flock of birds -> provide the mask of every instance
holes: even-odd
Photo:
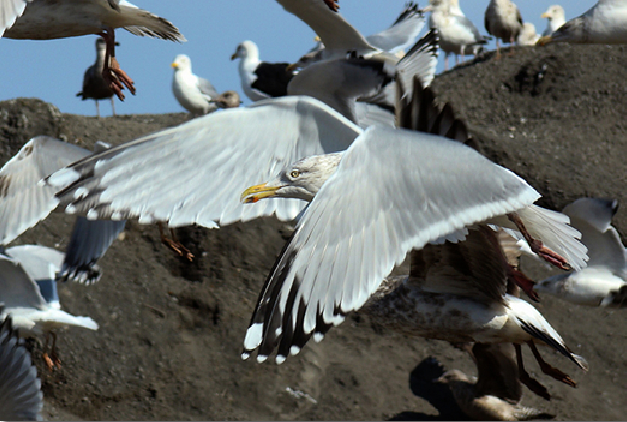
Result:
[[[520,420],[543,416],[542,412],[521,405],[521,384],[548,400],[550,393],[524,370],[520,345],[528,344],[543,372],[574,387],[574,380],[542,359],[536,345],[548,345],[586,371],[586,359],[573,353],[553,327],[532,304],[519,298],[521,289],[532,301],[545,292],[584,306],[624,306],[627,302],[626,251],[611,220],[617,209],[617,201],[583,197],[558,212],[534,205],[540,196],[527,182],[468,147],[469,133],[448,104],[439,108],[429,85],[434,77],[439,47],[447,54],[479,54],[487,39],[462,13],[458,0],[433,0],[423,9],[410,2],[390,29],[365,37],[341,17],[337,0],[277,0],[287,11],[299,17],[319,35],[318,44],[295,64],[261,62],[256,44],[244,40],[235,52],[244,93],[255,103],[242,108],[236,91],[217,92],[210,82],[193,74],[190,57],[181,54],[174,59],[173,95],[195,117],[184,124],[114,147],[101,143],[91,152],[49,137],[33,137],[0,171],[0,245],[7,245],[54,210],[78,216],[66,253],[35,245],[1,247],[0,262],[0,417],[4,419],[40,419],[43,395],[30,356],[19,336],[46,335],[45,359],[50,368],[58,364],[55,329],[68,326],[99,329],[90,317],[76,317],[60,310],[56,281],[97,282],[101,274],[96,262],[124,229],[126,218],[176,227],[194,224],[212,228],[269,215],[296,223],[295,231],[266,280],[244,337],[242,359],[255,355],[261,363],[274,353],[277,364],[298,353],[311,338],[318,342],[351,311],[365,312],[385,327],[411,335],[448,341],[465,347],[476,361],[480,379],[475,384],[457,370],[444,375],[462,410],[471,418]],[[179,41],[185,39],[171,23],[122,0],[0,0],[0,35],[18,39],[49,39],[97,33],[96,62],[85,72],[82,99],[123,98],[123,89],[135,92],[132,80],[116,62],[114,29],[124,28],[132,33]],[[541,42],[624,43],[627,36],[627,1],[602,0],[585,14],[566,23],[561,6],[551,6],[544,15],[550,21]],[[502,42],[525,44],[535,30],[524,25],[517,7],[509,0],[490,0],[485,13],[485,30]],[[567,272],[534,284],[518,267],[518,258],[524,252]],[[411,270],[407,277],[388,276],[410,251]],[[183,256],[192,258],[182,245],[169,238],[166,243]],[[416,42],[426,22],[429,11],[429,32]],[[54,338],[49,357],[47,337]]]

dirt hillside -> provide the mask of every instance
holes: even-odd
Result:
[[[124,239],[115,242],[100,263],[104,274],[100,282],[90,287],[70,283],[59,286],[63,308],[76,315],[89,315],[101,325],[98,331],[70,329],[58,337],[62,368],[51,373],[39,366],[46,403],[45,418],[101,420],[292,419],[356,420],[393,419],[436,420],[462,418],[445,387],[431,382],[445,368],[475,373],[469,357],[445,343],[403,336],[381,330],[359,315],[353,316],[318,343],[308,344],[301,353],[279,366],[240,360],[241,343],[254,305],[266,277],[292,228],[271,218],[213,230],[194,228],[179,230],[180,239],[199,257],[192,265],[178,259],[160,243],[157,227],[128,222]],[[441,101],[451,101],[457,113],[468,123],[481,153],[525,178],[544,196],[540,204],[556,210],[582,195],[618,198],[622,203],[627,173],[627,56],[624,47],[551,46],[521,50],[498,61],[489,55],[437,77],[433,84]],[[544,295],[539,309],[575,351],[587,359],[591,368],[587,374],[547,348],[541,349],[546,360],[570,374],[579,384],[575,390],[542,375],[529,352],[525,355],[528,370],[547,387],[554,398],[548,403],[526,390],[522,403],[557,415],[560,420],[618,420],[627,417],[627,331],[622,311],[570,306]],[[55,106],[35,99],[0,101],[0,161],[5,162],[32,136],[49,134],[89,148],[98,140],[116,145],[189,119],[185,114],[119,116],[101,119],[60,113]],[[16,243],[36,243],[64,249],[68,243],[73,217],[55,214],[19,238]],[[623,206],[613,220],[621,233],[627,235],[627,213]],[[537,278],[547,274],[525,266]]]

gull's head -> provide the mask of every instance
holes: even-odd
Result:
[[[551,5],[541,16],[541,18],[546,18],[550,21],[554,19],[559,19],[560,17],[564,20],[564,10],[562,6],[558,5]]]
[[[342,156],[341,152],[323,155],[311,156],[303,159],[297,162],[287,169],[282,171],[276,178],[264,184],[252,186],[245,190],[241,196],[242,202],[248,203],[252,203],[256,202],[260,199],[272,197],[279,197],[296,198],[311,202],[326,181],[332,176],[340,162]]]
[[[185,71],[189,70],[191,73],[191,60],[188,55],[182,54],[178,54],[180,55],[177,55],[174,61],[171,66],[173,67],[175,71]]]
[[[235,108],[239,107],[242,102],[239,95],[236,91],[231,90],[227,90],[221,94],[216,97],[214,101],[217,107],[222,108]]]
[[[238,58],[243,59],[257,54],[257,46],[253,41],[247,40],[239,44],[235,52],[231,55],[231,60],[234,60]]]

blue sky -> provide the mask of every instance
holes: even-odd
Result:
[[[184,53],[191,57],[194,73],[210,80],[219,92],[233,88],[242,94],[245,104],[250,103],[241,90],[236,61],[230,61],[230,57],[240,41],[250,39],[258,44],[261,59],[267,61],[294,61],[313,46],[314,32],[301,21],[284,10],[274,0],[151,0],[133,0],[134,4],[169,20],[186,36],[187,42],[177,43],[132,35],[122,29],[116,31],[116,39],[122,44],[115,52],[121,66],[136,83],[137,96],[127,95],[125,102],[116,101],[117,114],[183,112],[171,93],[172,69],[170,65],[177,54]],[[40,41],[27,41],[0,39],[0,55],[3,59],[0,74],[1,81],[0,100],[22,97],[37,97],[54,104],[64,113],[95,115],[94,101],[83,101],[74,95],[81,89],[83,72],[95,59],[95,36],[82,36],[62,40]],[[346,20],[366,35],[380,31],[390,25],[404,6],[406,0],[340,0],[341,12]],[[539,17],[555,0],[517,0],[524,21],[534,22],[537,32],[542,32],[546,26],[546,20]],[[489,0],[460,0],[461,8],[482,33],[486,32],[483,26],[484,12]],[[594,4],[595,0],[573,0],[565,3],[566,19],[580,15]],[[111,114],[109,102],[102,101],[101,112],[104,117]],[[443,59],[441,55],[438,71],[443,70]],[[419,3],[425,7],[426,0]],[[488,47],[494,48],[494,42]]]

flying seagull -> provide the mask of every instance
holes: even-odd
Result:
[[[577,271],[552,276],[538,283],[535,288],[538,292],[551,294],[575,304],[593,306],[627,306],[627,266],[626,251],[618,231],[611,224],[611,220],[618,208],[618,201],[610,199],[598,198],[580,198],[565,207],[562,212],[570,217],[571,225],[582,233],[581,241],[588,249],[589,258],[587,267]]]
[[[257,349],[257,359],[262,362],[278,347],[277,361],[283,361],[290,354],[297,353],[312,335],[319,339],[332,326],[342,322],[346,313],[359,309],[378,288],[395,265],[401,263],[407,252],[445,239],[454,241],[464,239],[467,227],[489,220],[499,220],[498,224],[515,228],[508,219],[512,219],[522,232],[534,233],[533,238],[542,240],[554,253],[549,259],[559,265],[565,265],[559,254],[576,269],[584,265],[585,249],[576,239],[578,232],[567,225],[567,216],[532,205],[540,195],[518,176],[488,160],[463,144],[433,135],[377,126],[366,129],[345,152],[305,158],[289,167],[267,183],[249,188],[241,195],[245,202],[254,202],[267,197],[289,197],[311,201],[299,222],[292,239],[273,269],[260,296],[244,340],[244,359]]]
[[[60,0],[56,1],[44,0],[34,0],[28,2],[20,17],[19,12],[24,6],[23,2],[15,0],[0,0],[0,22],[5,21],[4,36],[12,39],[47,40],[93,34],[100,35],[106,42],[106,51],[102,76],[121,101],[125,99],[121,89],[126,88],[135,95],[134,83],[119,66],[114,52],[115,42],[114,29],[123,28],[135,35],[148,36],[173,41],[185,41],[184,37],[175,26],[165,19],[141,9],[125,0]],[[10,26],[12,19],[14,23]]]

